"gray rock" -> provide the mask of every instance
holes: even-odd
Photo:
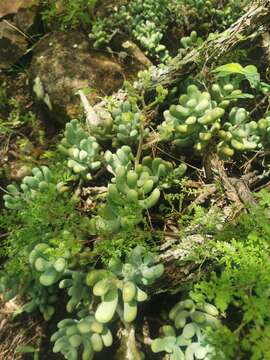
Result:
[[[44,36],[35,47],[32,62],[30,68],[30,84],[31,88],[35,94],[35,98],[42,107],[47,110],[48,114],[53,121],[63,124],[71,118],[77,116],[82,113],[80,105],[80,101],[79,96],[75,94],[79,89],[88,88],[92,90],[88,98],[91,104],[95,103],[100,95],[110,94],[115,91],[122,85],[124,77],[121,65],[110,56],[101,52],[91,51],[87,36],[79,32],[73,31],[71,32],[53,32]]]

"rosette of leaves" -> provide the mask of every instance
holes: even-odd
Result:
[[[114,119],[113,124],[113,130],[116,135],[117,139],[115,145],[117,145],[117,142],[128,145],[132,145],[136,144],[139,140],[141,136],[141,128],[143,119],[140,111],[136,105],[126,100],[120,104],[116,110],[112,114]],[[147,137],[149,130],[148,128],[143,128],[143,138]]]
[[[106,204],[100,207],[99,216],[91,220],[95,230],[107,233],[112,233],[119,230],[119,228],[129,228],[141,222],[143,218],[143,214],[144,210],[149,209],[155,205],[159,199],[160,195],[160,190],[155,185],[152,179],[142,178],[143,174],[138,174],[137,170],[128,170],[123,166],[118,166],[116,170],[116,174],[114,179],[114,183],[109,184],[107,193]]]
[[[112,151],[107,150],[104,155],[105,162],[107,163],[107,168],[114,176],[115,174],[116,169],[120,166],[124,166],[128,170],[132,168],[134,160],[134,156],[130,147],[126,145],[125,145],[120,148],[114,153],[110,152]]]
[[[89,38],[94,41],[92,46],[96,49],[98,49],[102,47],[110,42],[111,38],[110,34],[108,30],[110,22],[109,20],[108,22],[108,18],[102,19],[100,18],[96,21],[95,21],[92,27],[91,33],[89,34]]]
[[[70,253],[68,250],[60,256],[56,256],[55,254],[51,254],[51,250],[50,246],[44,243],[38,243],[31,252],[29,256],[29,262],[32,268],[36,271],[41,274],[39,278],[41,285],[46,286],[50,286],[54,284],[59,281],[63,274],[68,268],[68,261],[70,257]]]
[[[158,58],[162,63],[169,59],[169,53],[166,49],[165,45],[161,44],[161,41],[163,37],[163,33],[159,29],[159,25],[154,22],[150,20],[140,21],[135,27],[132,32],[133,35],[140,44],[145,51],[145,53],[153,58]]]
[[[109,170],[115,175],[108,186],[108,190],[105,204],[100,207],[98,216],[91,220],[93,233],[101,232],[106,233],[112,233],[117,231],[121,228],[126,229],[134,226],[138,224],[142,221],[144,211],[151,208],[158,202],[160,195],[159,187],[165,187],[169,184],[166,179],[169,174],[175,171],[179,177],[184,175],[187,167],[182,163],[178,168],[174,169],[171,163],[160,158],[152,158],[148,156],[144,157],[141,163],[136,166],[132,164],[133,156],[130,148],[124,146],[113,155],[109,150],[105,154],[105,159],[109,164]]]
[[[36,167],[32,169],[32,176],[25,176],[22,181],[19,187],[13,184],[8,185],[7,188],[8,193],[3,196],[5,207],[9,209],[15,209],[19,207],[21,199],[29,200],[34,198],[35,194],[38,192],[46,191],[52,182],[52,176],[51,172],[49,168],[45,166],[41,166],[41,168]]]
[[[261,141],[260,137],[257,132],[258,124],[254,121],[250,121],[249,113],[243,108],[234,107],[230,112],[229,116],[229,120],[223,124],[222,130],[220,130],[218,134],[221,139],[217,146],[218,153],[226,157],[230,157],[234,155],[235,151],[248,151],[257,149],[261,147]]]
[[[101,167],[100,154],[100,148],[97,142],[95,137],[88,134],[84,131],[77,119],[74,119],[66,125],[64,136],[59,146],[59,150],[67,156],[68,158],[67,166],[76,174],[87,180],[91,180],[92,176],[92,173],[97,171]]]
[[[23,312],[31,313],[37,309],[41,312],[43,316],[46,321],[50,320],[54,314],[56,305],[59,301],[58,291],[57,287],[53,286],[47,287],[41,286],[40,282],[34,282],[29,285],[27,293],[31,299],[26,303],[25,303],[21,310]]]
[[[27,294],[28,301],[24,304],[20,310],[16,311],[15,316],[23,312],[31,313],[38,309],[42,314],[45,320],[47,321],[51,318],[55,311],[55,305],[59,300],[57,292],[57,288],[53,286],[49,287],[44,287],[38,282],[34,279],[32,279],[29,284],[28,282],[22,283],[18,277],[12,276],[5,272],[0,272],[0,293],[2,294],[4,301],[8,302],[15,297],[19,293]]]
[[[219,107],[226,109],[230,104],[234,102],[238,99],[245,98],[253,98],[253,95],[247,93],[243,93],[241,89],[240,90],[238,85],[238,81],[229,80],[226,78],[222,79],[219,79],[219,83],[215,83],[211,86],[210,93],[212,98],[216,103]]]
[[[153,159],[149,156],[145,156],[142,160],[141,165],[138,165],[137,172],[141,174],[141,180],[147,179],[151,179],[154,183],[160,185],[158,186],[162,188],[166,188],[170,187],[168,181],[168,177],[173,178],[181,179],[184,175],[187,169],[186,164],[182,163],[176,167],[175,167],[169,162],[157,157]]]
[[[91,298],[91,293],[88,286],[86,285],[85,280],[86,276],[85,273],[78,271],[66,271],[65,276],[69,274],[69,278],[66,278],[60,281],[59,286],[60,289],[66,289],[69,297],[69,300],[66,306],[67,311],[71,313],[73,311],[81,306],[85,307],[90,304]]]
[[[193,146],[198,151],[202,151],[220,128],[221,119],[225,112],[223,108],[216,106],[216,103],[211,100],[211,96],[208,91],[201,92],[196,85],[189,85],[187,88],[187,93],[180,96],[178,105],[171,105],[169,109],[164,112],[165,121],[158,127],[161,141],[172,141],[173,144],[181,148]]]
[[[262,143],[265,147],[268,147],[270,143],[270,117],[267,113],[265,117],[265,118],[260,119],[258,122],[258,135],[260,136]]]
[[[218,318],[218,311],[213,305],[206,303],[202,305],[195,304],[192,300],[188,299],[176,304],[171,310],[169,314],[169,319],[174,322],[174,325],[166,325],[162,327],[163,336],[152,341],[151,348],[154,353],[165,352],[169,355],[169,360],[192,360],[199,359],[210,360],[215,353],[214,349],[208,342],[204,331],[208,328],[217,329],[220,325]]]
[[[199,46],[203,43],[203,39],[199,37],[196,31],[192,31],[189,36],[183,37],[181,38],[180,42],[183,48],[186,49],[193,47],[195,47]]]
[[[104,324],[97,322],[93,313],[89,312],[88,314],[80,319],[73,319],[69,318],[61,321],[57,324],[58,330],[51,337],[51,341],[54,343],[53,352],[56,353],[60,352],[68,360],[77,360],[81,352],[82,354],[82,360],[91,360],[96,352],[101,352],[105,347],[109,347],[112,345],[113,339],[111,332]]]
[[[86,281],[87,285],[93,288],[93,295],[100,298],[101,300],[96,310],[95,315],[96,320],[101,323],[107,323],[111,321],[117,310],[124,322],[130,323],[135,320],[137,314],[138,302],[143,302],[147,300],[147,293],[140,287],[146,287],[154,283],[163,274],[164,269],[162,264],[155,264],[155,258],[153,254],[146,251],[142,246],[138,246],[131,251],[130,255],[126,257],[124,264],[118,259],[112,259],[109,264],[108,270],[92,270],[87,276]]]

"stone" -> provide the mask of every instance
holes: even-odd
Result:
[[[87,36],[77,31],[71,31],[69,32],[53,32],[44,36],[35,47],[31,64],[29,71],[29,83],[39,105],[45,110],[51,120],[59,124],[64,124],[71,118],[75,117],[82,113],[79,96],[76,94],[78,90],[86,88],[90,90],[90,95],[88,95],[88,99],[92,105],[97,101],[99,96],[109,95],[120,88],[123,82],[124,78],[122,66],[108,54],[91,50]]]
[[[23,32],[28,34],[34,32],[34,31],[35,30],[31,31],[34,26],[35,25],[38,13],[38,8],[37,6],[33,6],[28,8],[23,8],[18,11],[14,17],[14,21],[17,27]]]
[[[23,56],[27,49],[27,41],[25,37],[18,30],[14,25],[7,21],[5,20],[0,22],[0,69],[5,69],[9,67],[16,62]]]
[[[0,10],[0,18],[1,18],[8,15],[17,13],[19,9],[23,9],[31,7],[31,6],[39,3],[39,1],[37,0],[8,0],[4,1],[1,1]]]
[[[29,35],[37,17],[38,13],[37,1],[29,0],[12,1],[10,0],[0,5],[0,18],[6,15],[9,15],[8,19],[2,19],[0,22],[0,69],[4,69],[8,68],[13,64],[20,60],[20,59],[26,52],[28,47]]]

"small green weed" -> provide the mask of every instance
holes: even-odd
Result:
[[[154,240],[150,231],[138,229],[133,230],[129,230],[125,231],[123,230],[115,235],[111,238],[102,240],[96,242],[93,250],[90,255],[96,261],[101,261],[105,265],[107,265],[111,259],[122,258],[126,256],[138,245],[142,246],[150,251],[154,251],[157,245]]]
[[[44,23],[54,28],[60,28],[61,30],[78,28],[80,26],[86,25],[90,25],[94,9],[97,3],[97,0],[69,0],[57,1],[43,0],[42,4],[43,4],[44,9],[42,13],[42,18]]]
[[[269,234],[270,230],[269,223],[269,215],[270,195],[264,191],[258,195],[259,201],[259,207],[251,208],[249,212],[240,216],[236,226],[228,226],[217,235],[217,242],[212,246],[219,255],[219,264],[218,271],[211,274],[210,278],[197,283],[191,293],[194,300],[201,302],[208,301],[213,302],[219,310],[228,316],[228,322],[231,318],[230,329],[226,328],[221,329],[222,334],[209,334],[216,348],[224,349],[224,338],[228,343],[235,344],[231,347],[244,354],[248,354],[250,359],[269,359],[269,338],[270,317],[268,310],[270,306],[269,288],[270,278],[270,266],[269,259],[270,249]],[[234,359],[235,351],[228,352],[228,359]]]

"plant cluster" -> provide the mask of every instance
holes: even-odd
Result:
[[[189,36],[183,37],[182,37],[180,41],[183,48],[186,49],[193,47],[195,47],[201,45],[203,41],[202,38],[198,37],[197,33],[196,31],[192,31]]]
[[[111,39],[111,29],[122,29],[138,41],[139,44],[145,52],[146,54],[155,59],[165,61],[170,57],[166,48],[161,42],[163,37],[163,34],[167,27],[169,17],[168,14],[167,2],[163,0],[156,1],[150,0],[143,1],[137,0],[124,5],[117,6],[112,14],[106,18],[96,19],[93,25],[92,30],[89,36],[94,42],[94,47],[98,48],[109,43]]]
[[[238,99],[253,98],[252,94],[244,94],[239,88],[239,81],[234,81],[230,84],[224,80],[219,84],[214,82],[209,91],[201,91],[197,85],[189,85],[186,92],[179,97],[179,101],[177,105],[171,105],[169,109],[163,112],[165,120],[158,126],[159,137],[159,141],[164,142],[172,141],[172,144],[181,149],[193,146],[194,150],[199,153],[203,153],[206,148],[211,148],[215,147],[215,151],[219,154],[221,158],[231,158],[237,151],[241,152],[261,149],[266,142],[269,121],[267,116],[259,121],[253,120],[248,112],[245,108],[233,106]]]
[[[69,318],[63,320],[58,323],[58,331],[53,334],[50,340],[55,343],[53,349],[53,353],[61,352],[67,360],[76,360],[82,347],[82,360],[89,360],[93,358],[95,352],[101,352],[104,347],[109,347],[112,345],[113,339],[111,332],[106,326],[96,321],[93,313],[89,312],[87,315],[83,314],[83,317],[79,319],[73,319]]]
[[[95,319],[101,323],[107,323],[111,321],[116,311],[119,313],[125,323],[129,323],[134,321],[137,315],[137,303],[146,301],[148,297],[146,292],[141,289],[141,286],[146,287],[154,283],[162,275],[164,270],[162,264],[155,265],[155,259],[152,253],[145,253],[145,249],[139,246],[132,250],[130,255],[126,257],[125,263],[122,263],[119,259],[115,259],[109,262],[107,270],[93,270],[87,275],[86,282],[93,290],[93,295],[100,298],[100,302],[95,313]]]
[[[154,352],[167,352],[171,359],[223,359],[224,338],[232,347],[230,354],[235,354],[233,336],[238,339],[244,354],[266,354],[264,335],[268,328],[269,291],[265,291],[269,282],[269,227],[268,221],[270,201],[267,194],[260,195],[260,205],[238,220],[242,231],[233,235],[226,229],[226,242],[222,237],[223,231],[216,235],[218,223],[223,219],[219,213],[213,214],[195,204],[185,207],[186,197],[190,203],[196,194],[183,179],[187,167],[175,154],[153,146],[150,129],[155,127],[144,121],[147,112],[161,103],[164,110],[168,105],[167,91],[160,87],[156,98],[151,104],[138,106],[139,98],[130,97],[110,108],[112,122],[105,129],[106,141],[100,141],[101,133],[85,127],[76,119],[68,123],[58,148],[63,156],[52,165],[37,167],[32,170],[32,176],[25,177],[19,185],[9,184],[4,199],[6,210],[0,218],[0,226],[6,236],[0,254],[9,257],[0,276],[0,290],[8,300],[21,293],[26,301],[21,311],[31,312],[38,309],[46,320],[50,319],[58,309],[60,296],[69,317],[58,322],[58,329],[51,339],[54,344],[54,352],[59,352],[67,359],[90,358],[112,344],[111,323],[118,317],[127,329],[136,319],[140,303],[148,300],[149,288],[163,275],[164,269],[150,249],[158,234],[152,223],[159,211],[159,202],[163,197],[170,205],[178,202],[178,209],[173,209],[171,218],[177,223],[186,226],[207,225],[205,231],[215,238],[212,256],[219,262],[220,270],[196,285],[191,295],[193,299],[177,303],[168,316],[172,324],[163,326],[163,337],[154,340],[151,347]],[[270,123],[268,112],[261,120],[254,119],[238,101],[253,100],[258,92],[269,93],[268,85],[261,82],[256,68],[249,66],[244,68],[238,64],[228,64],[219,68],[217,81],[211,84],[205,83],[205,91],[193,83],[180,96],[179,101],[164,112],[165,120],[158,127],[157,141],[172,143],[181,149],[194,147],[197,152],[204,152],[208,146],[222,157],[231,157],[235,151],[265,149],[268,143]],[[240,309],[242,317],[240,327],[235,330],[220,325],[217,309],[224,314],[229,308]],[[255,95],[243,93],[242,79],[247,80],[244,87],[254,89]],[[170,225],[170,219],[159,216],[161,227]],[[223,333],[224,337],[219,339],[214,335]]]
[[[226,359],[234,359],[237,353],[252,359],[267,359],[269,355],[269,326],[270,318],[267,310],[270,304],[269,289],[269,226],[268,211],[270,204],[269,195],[265,190],[258,194],[259,206],[249,209],[249,213],[241,215],[235,226],[229,225],[221,232],[217,234],[217,240],[213,246],[219,255],[220,273],[213,272],[210,277],[196,284],[191,294],[192,298],[199,302],[212,301],[221,312],[229,317],[236,313],[239,319],[237,326],[231,328],[222,327],[215,333],[210,333],[209,339],[216,349],[223,349],[227,354]],[[227,343],[231,344],[231,349],[227,348]]]
[[[46,286],[50,286],[56,283],[62,276],[68,266],[68,261],[70,257],[69,251],[66,251],[61,257],[57,256],[50,256],[49,252],[50,248],[48,244],[40,243],[34,247],[29,256],[29,261],[31,268],[41,274],[39,278],[41,285]]]
[[[131,146],[138,143],[141,136],[141,128],[143,132],[143,138],[146,138],[149,132],[149,129],[143,127],[143,116],[141,112],[136,105],[132,105],[129,101],[124,101],[126,102],[121,103],[117,109],[112,113],[113,117],[113,131],[116,135],[116,147],[118,142],[127,145]]]
[[[27,218],[21,213],[22,207],[16,207],[12,209],[11,216],[17,213],[17,217],[21,224],[22,229],[15,230],[8,240],[12,245],[7,255],[12,255],[13,249],[20,250],[20,262],[22,260],[20,276],[16,276],[18,269],[18,257],[8,260],[5,271],[0,273],[0,290],[4,295],[7,302],[19,293],[25,295],[27,300],[21,310],[30,313],[38,309],[47,321],[53,316],[59,303],[59,291],[65,291],[67,297],[66,308],[68,313],[76,313],[77,317],[64,319],[58,323],[58,331],[53,335],[51,340],[55,343],[53,351],[62,353],[66,359],[77,358],[82,349],[83,359],[93,358],[94,353],[112,345],[112,335],[106,324],[112,321],[116,311],[125,324],[134,321],[137,315],[137,303],[147,300],[146,288],[155,282],[163,273],[163,265],[156,263],[154,255],[141,246],[133,248],[123,263],[119,257],[114,258],[105,269],[91,269],[91,265],[82,265],[78,270],[80,256],[83,256],[82,247],[79,239],[83,238],[86,224],[82,223],[79,215],[73,214],[75,209],[70,207],[74,220],[67,218],[67,209],[64,203],[56,210],[61,210],[57,215],[62,215],[58,223],[55,218],[49,219],[47,224],[46,218],[40,219],[37,213],[34,214],[39,218],[32,218],[34,224],[29,224],[30,218],[29,210],[33,203],[37,204],[45,193],[38,193],[21,204],[26,208]],[[62,197],[66,194],[59,194],[54,183],[53,194]],[[56,203],[48,203],[52,199],[47,199],[46,205],[50,207]],[[39,223],[44,221],[42,228],[37,228]],[[45,212],[48,208],[38,209]],[[64,225],[66,230],[61,229]],[[75,231],[78,235],[73,235]]]
[[[183,26],[185,23],[184,14],[189,20],[189,28],[195,28],[207,33],[211,31],[222,31],[229,27],[233,23],[241,16],[244,14],[244,10],[250,1],[249,0],[243,1],[235,0],[231,0],[221,4],[216,0],[206,0],[208,1],[200,0],[171,0],[169,3],[170,14],[175,22]]]
[[[144,157],[140,164],[135,164],[135,160],[132,154],[131,148],[126,145],[117,150],[116,154],[112,154],[109,150],[105,153],[105,159],[114,175],[115,175],[108,187],[108,191],[105,204],[100,206],[98,215],[91,220],[94,232],[112,233],[116,232],[120,229],[126,229],[131,228],[140,223],[143,219],[143,212],[153,207],[158,201],[160,197],[160,192],[159,187],[166,187],[166,178],[171,172],[176,172],[179,177],[183,176],[186,170],[186,166],[182,164],[174,170],[171,163],[160,158],[153,159],[148,156]]]
[[[118,102],[113,105],[107,118],[103,121],[97,124],[89,124],[91,134],[93,134],[97,139],[99,141],[103,143],[111,139],[113,147],[119,147],[120,144],[124,144],[126,145],[133,146],[139,143],[141,136],[145,139],[149,133],[149,129],[144,126],[144,116],[142,112],[135,101],[126,100],[123,102]]]
[[[75,174],[79,174],[83,178],[89,181],[92,177],[92,172],[96,171],[101,167],[100,154],[100,148],[94,136],[89,135],[86,131],[84,131],[78,120],[74,119],[66,125],[64,136],[59,146],[59,150],[64,154],[68,156],[68,160],[67,165]]]
[[[207,343],[206,334],[206,329],[210,328],[215,330],[219,328],[221,324],[217,318],[219,313],[215,306],[207,303],[201,305],[194,303],[192,300],[188,299],[179,302],[172,308],[169,314],[169,319],[174,322],[174,326],[170,325],[166,325],[162,326],[163,337],[155,339],[151,344],[151,348],[154,353],[163,352],[170,354],[168,359],[173,360],[206,359],[212,359],[215,349]]]
[[[94,48],[100,48],[109,44],[116,32],[124,32],[138,43],[147,56],[155,60],[165,62],[171,58],[166,46],[163,42],[164,35],[171,25],[176,23],[180,28],[188,33],[192,31],[191,36],[185,36],[180,40],[184,48],[200,44],[201,39],[196,37],[194,28],[198,29],[200,33],[207,34],[214,31],[222,31],[233,23],[243,14],[245,6],[249,3],[249,0],[242,2],[235,0],[228,1],[224,4],[220,4],[217,0],[200,1],[190,0],[172,0],[168,1],[162,0],[156,1],[152,0],[125,2],[113,7],[102,9],[107,16],[94,16],[94,11],[97,6],[97,0],[61,0],[56,2],[49,0],[42,0],[43,11],[42,16],[44,23],[53,28],[59,28],[63,30],[70,28],[81,28],[86,29],[91,26],[90,38],[93,42]]]
[[[143,2],[137,0],[130,3],[115,7],[112,13],[108,17],[97,18],[93,23],[90,39],[94,40],[94,47],[97,48],[108,44],[114,35],[112,29],[118,29],[125,32],[133,37],[141,47],[145,54],[156,60],[165,62],[171,58],[166,47],[162,42],[164,34],[171,24],[175,22],[182,27],[188,27],[188,32],[196,26],[204,33],[208,34],[212,31],[222,31],[236,21],[243,14],[244,6],[250,1],[246,0],[245,4],[236,0],[227,1],[222,7],[216,0],[211,1],[175,0],[166,1],[162,0],[157,1],[147,0]],[[197,46],[201,44],[202,40],[195,30],[191,32],[190,36],[186,36],[181,39],[181,44],[185,49],[192,46]]]
[[[74,208],[75,203],[68,198],[68,194],[58,192],[56,185],[60,178],[54,178],[54,172],[47,173],[48,167],[40,169],[33,169],[33,177],[24,178],[20,187],[24,192],[14,199],[14,206],[9,207],[10,217],[8,212],[4,227],[8,228],[13,223],[10,218],[15,216],[21,227],[14,229],[6,241],[7,255],[11,255],[16,251],[20,250],[20,259],[16,257],[10,258],[6,264],[5,269],[0,275],[0,290],[4,295],[7,302],[19,293],[25,295],[26,301],[20,311],[30,313],[38,309],[42,314],[45,320],[49,321],[57,309],[59,302],[60,291],[64,291],[67,297],[66,308],[68,313],[76,313],[76,317],[62,320],[58,323],[58,331],[52,336],[51,341],[55,343],[53,351],[62,353],[66,359],[77,358],[82,351],[82,359],[92,358],[95,352],[100,352],[104,348],[112,345],[112,335],[107,326],[113,319],[116,311],[125,324],[134,321],[137,315],[137,304],[147,300],[146,288],[155,282],[163,273],[163,265],[155,263],[155,256],[142,246],[133,248],[123,263],[120,256],[112,259],[106,269],[91,269],[92,265],[80,265],[80,257],[84,255],[82,242],[89,223],[88,219],[84,221]],[[49,173],[46,196],[40,189],[39,184]],[[15,276],[21,268],[20,276]],[[32,192],[30,197],[27,192]],[[27,188],[21,187],[26,184]],[[54,211],[58,212],[56,217]],[[10,201],[9,196],[6,200]]]
[[[20,199],[22,198],[26,201],[34,198],[37,192],[43,192],[47,190],[52,180],[52,175],[50,169],[43,165],[40,169],[36,167],[32,169],[33,176],[28,176],[24,177],[20,186],[20,190],[16,185],[11,184],[7,186],[8,193],[3,196],[5,203],[5,207],[9,209],[14,209],[20,206]]]

